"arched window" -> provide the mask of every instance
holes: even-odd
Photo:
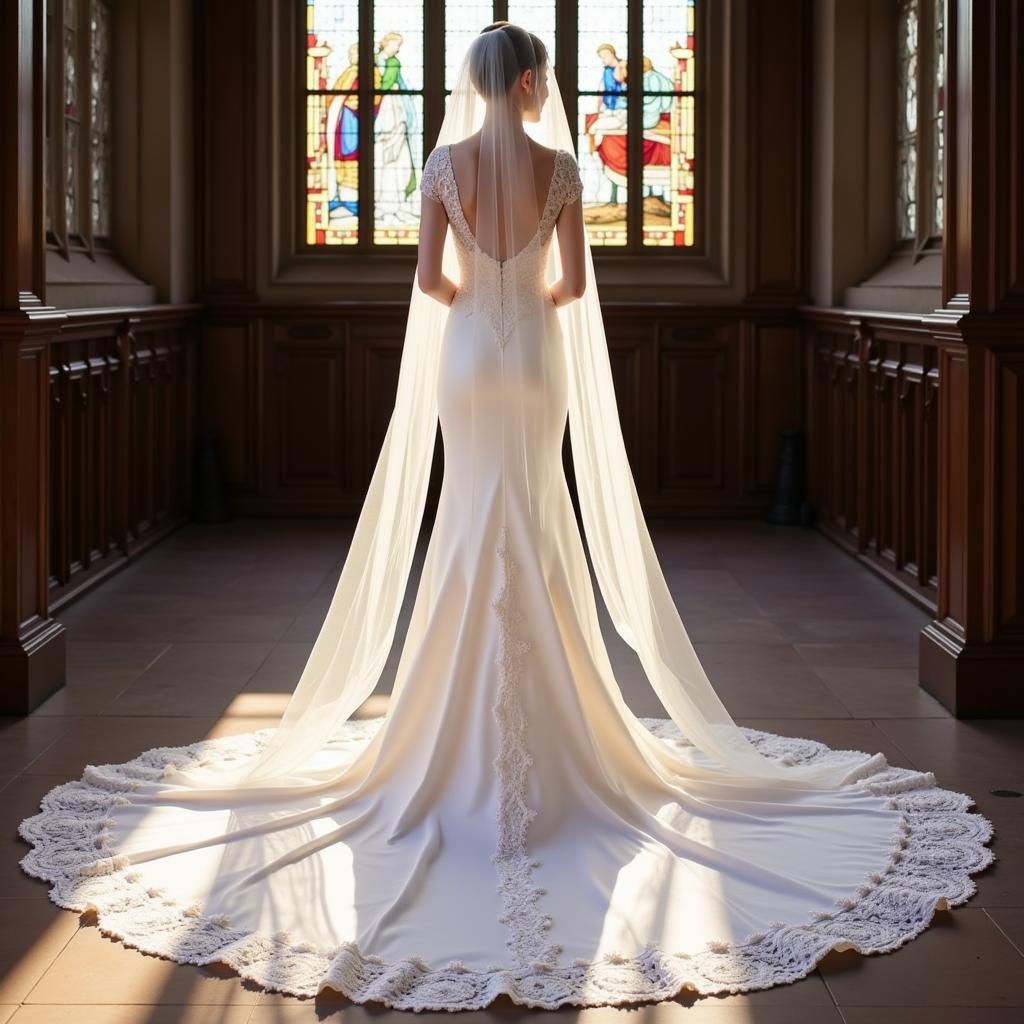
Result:
[[[944,89],[945,85],[944,47],[945,0],[897,0],[897,132],[896,143],[897,177],[896,237],[903,248],[917,252],[927,248],[941,247],[943,228]]]
[[[303,248],[401,251],[418,243],[419,178],[424,159],[436,138],[461,57],[473,36],[490,21],[506,19],[530,28],[547,42],[570,120],[576,126],[577,154],[584,183],[585,220],[592,245],[621,252],[687,251],[699,243],[703,205],[697,163],[703,96],[696,57],[704,4],[694,0],[598,0],[585,4],[540,0],[447,4],[426,0],[297,0],[303,50]],[[631,66],[643,72],[630,77]]]
[[[111,12],[108,0],[47,0],[48,79],[45,135],[47,178],[45,218],[47,245],[67,257],[75,251],[91,254],[110,248],[111,200],[111,132],[110,128],[111,32]]]

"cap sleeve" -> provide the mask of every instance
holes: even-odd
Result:
[[[560,185],[559,190],[562,205],[580,200],[583,190],[583,185],[577,161],[573,153],[567,150],[560,150],[561,162]]]
[[[442,202],[440,173],[441,167],[441,160],[440,147],[435,147],[428,156],[424,164],[420,184],[421,194],[437,201]]]
[[[568,195],[565,201],[567,203],[575,203],[583,194],[583,179],[580,175],[580,166],[570,152],[566,152],[567,162],[569,170],[568,175]]]

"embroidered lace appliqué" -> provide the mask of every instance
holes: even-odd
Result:
[[[702,994],[736,993],[766,988],[804,978],[830,950],[854,948],[864,954],[893,951],[927,928],[936,910],[964,904],[977,890],[972,877],[996,860],[988,844],[995,833],[990,820],[969,810],[975,801],[965,794],[937,787],[934,774],[887,766],[853,784],[890,797],[889,806],[903,813],[887,864],[834,906],[796,922],[779,922],[734,944],[709,938],[702,950],[672,951],[649,945],[633,955],[610,953],[599,959],[553,968],[544,963],[473,970],[458,961],[432,967],[420,956],[389,963],[349,942],[322,950],[296,936],[241,931],[224,918],[204,915],[200,907],[181,905],[165,892],[144,885],[124,856],[107,855],[119,808],[137,785],[161,779],[170,764],[183,768],[247,758],[264,748],[274,729],[254,733],[149,750],[126,764],[88,766],[81,779],[56,786],[43,797],[40,813],[20,823],[19,832],[33,847],[20,862],[26,874],[51,882],[50,900],[64,908],[95,911],[101,931],[145,952],[192,965],[224,963],[262,988],[307,997],[329,987],[360,1003],[375,1000],[398,1009],[431,1010],[481,1009],[503,993],[521,1005],[540,1007],[617,1005],[673,998],[686,987]],[[790,763],[861,761],[863,752],[833,750],[820,743],[742,728],[746,736],[767,756]],[[384,718],[346,722],[346,735],[355,752],[371,740]],[[640,719],[651,732],[670,745],[689,745],[670,720]]]
[[[425,162],[420,191],[444,205],[453,232],[460,269],[461,283],[452,309],[460,309],[466,316],[479,312],[486,318],[493,331],[498,344],[504,346],[521,320],[526,316],[543,311],[546,307],[544,281],[549,245],[558,215],[565,203],[578,199],[582,193],[582,183],[575,159],[567,150],[557,150],[546,202],[535,235],[525,247],[509,259],[498,261],[479,248],[461,206],[452,166],[449,145],[435,147]]]
[[[497,847],[491,859],[497,867],[504,914],[498,919],[508,927],[507,947],[517,968],[548,970],[555,966],[561,947],[548,939],[546,932],[552,925],[551,917],[540,913],[538,902],[544,890],[533,883],[532,869],[541,863],[527,854],[526,839],[528,826],[538,812],[527,804],[527,772],[533,761],[525,742],[526,723],[519,692],[524,656],[530,649],[530,642],[516,632],[522,617],[515,600],[515,578],[519,572],[510,552],[507,526],[502,526],[497,553],[502,567],[500,589],[493,602],[499,622],[498,693],[493,710],[499,732],[499,751],[493,763],[499,780],[499,806]]]

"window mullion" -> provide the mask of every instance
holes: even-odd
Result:
[[[933,125],[932,121],[933,99],[931,86],[934,46],[932,27],[932,4],[927,0],[920,0],[918,7],[917,117],[917,139],[916,196],[917,214],[916,249],[919,254],[926,248],[931,234],[932,221],[931,182]]]
[[[84,218],[80,223],[82,241],[89,256],[95,260],[95,249],[93,235],[93,187],[94,177],[92,137],[93,127],[93,75],[92,0],[80,0],[82,9],[80,16],[80,68],[85,68],[85,74],[79,76],[79,89],[85,92],[84,103],[80,98],[79,159],[80,174],[82,178],[80,196],[80,208],[85,211]],[[83,52],[86,59],[81,59]]]
[[[373,32],[373,0],[359,0],[359,86],[358,90],[359,118],[358,123],[360,156],[358,176],[358,228],[359,234],[358,249],[369,250],[373,249],[373,218],[374,175],[373,156],[375,150],[373,133],[374,73]]]
[[[53,66],[52,77],[48,76],[53,84],[50,105],[52,116],[51,192],[53,199],[53,227],[55,239],[59,249],[66,260],[70,255],[70,247],[67,204],[67,192],[68,188],[66,150],[67,145],[64,100],[66,85],[66,72],[64,58],[64,6],[62,0],[53,0],[51,8],[53,20],[53,37],[49,49]]]
[[[425,163],[426,156],[435,145],[443,119],[445,103],[445,65],[446,55],[444,43],[445,37],[445,6],[442,0],[425,0],[425,7],[423,107],[423,154]]]
[[[627,111],[627,226],[626,250],[632,252],[638,252],[642,246],[643,211],[642,184],[643,177],[642,98],[643,73],[636,74],[635,69],[643,69],[643,0],[628,0],[627,21],[627,68],[632,70],[628,72],[626,81]]]

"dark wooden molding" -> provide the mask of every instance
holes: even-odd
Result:
[[[748,3],[747,49],[748,173],[747,301],[793,306],[807,301],[807,207],[810,130],[810,85],[812,5],[806,0],[781,0],[772,4]]]
[[[947,308],[930,320],[947,335],[939,365],[939,577],[935,618],[921,634],[920,671],[922,685],[958,715],[1020,715],[1024,710],[1024,538],[1020,495],[1024,486],[1024,446],[1021,442],[1022,368],[1024,353],[1024,7],[995,0],[950,0],[948,7],[949,81],[946,189],[949,203],[943,296]]]
[[[69,315],[50,344],[49,383],[50,442],[48,451],[50,506],[48,529],[51,556],[48,579],[50,610],[57,611],[103,581],[187,519],[191,496],[192,449],[196,415],[196,353],[200,307],[192,305],[165,305],[136,310],[78,310]]]
[[[260,208],[256,196],[257,162],[257,120],[266,113],[260,109],[258,29],[266,14],[265,5],[236,0],[219,0],[214,4],[197,2],[195,9],[196,128],[197,208],[197,276],[199,300],[210,304],[224,299],[234,302],[257,301],[257,223],[268,218],[268,210]],[[262,77],[271,78],[269,68],[262,68]]]
[[[48,588],[48,376],[50,339],[62,317],[45,307],[43,224],[43,85],[44,5],[30,0],[10,0],[0,15],[0,164],[0,438],[0,642],[0,713],[25,714],[63,684],[65,660],[64,628],[49,615]]]
[[[923,609],[934,613],[937,599],[938,447],[939,362],[945,339],[920,315],[857,312],[849,310],[801,307],[804,323],[805,432],[808,440],[809,500],[816,514],[816,527]]]

